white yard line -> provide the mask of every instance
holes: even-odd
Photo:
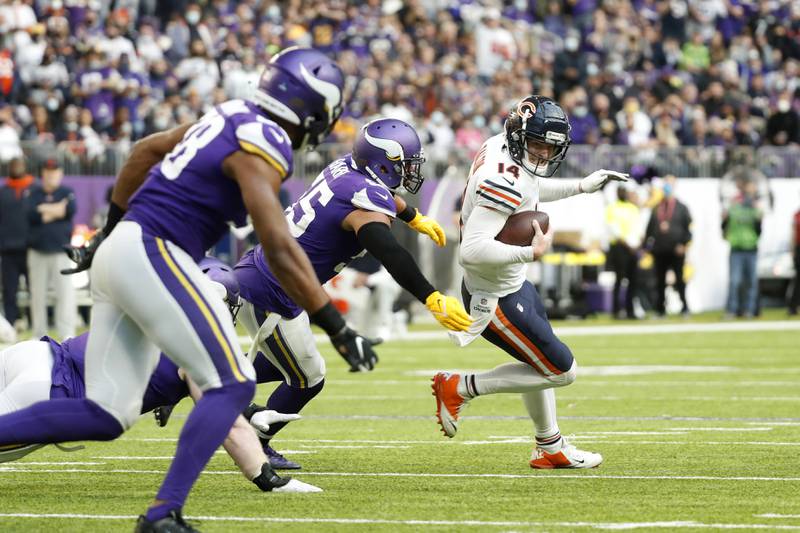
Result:
[[[532,473],[528,474],[500,474],[434,473],[392,472],[302,472],[300,476],[363,477],[429,478],[517,479],[530,479],[539,482],[543,480],[572,479],[632,480],[715,481],[732,481],[795,482],[800,482],[800,477],[732,476],[690,476],[656,475],[649,476],[639,475],[569,474]],[[60,469],[28,469],[15,466],[0,466],[0,473],[68,473],[135,474],[165,474],[163,470],[105,469],[82,469],[78,468]],[[202,474],[215,475],[241,475],[239,471],[205,470]]]
[[[17,464],[44,466],[74,465],[77,466],[101,466],[107,464],[104,462],[34,462],[26,462],[20,462]]]
[[[755,321],[750,322],[691,323],[687,324],[660,324],[588,326],[563,326],[554,328],[555,334],[561,337],[586,336],[629,335],[641,335],[687,333],[718,332],[769,331],[800,331],[800,321]],[[415,341],[448,340],[447,332],[441,330],[410,332],[401,339],[393,339],[385,342],[389,343]],[[239,343],[249,348],[251,341],[248,336],[239,336]],[[319,343],[328,341],[328,337],[323,334],[314,334],[314,340]]]
[[[546,528],[550,527],[598,529],[607,530],[627,530],[643,528],[682,529],[769,529],[800,530],[800,525],[778,524],[707,523],[692,521],[615,522],[586,522],[582,521],[568,522],[489,521],[477,520],[433,520],[409,519],[340,518],[282,517],[263,516],[257,517],[222,516],[186,516],[188,520],[215,522],[243,522],[368,525],[445,526],[499,527],[529,527]],[[69,514],[43,513],[0,513],[0,518],[51,519],[96,520],[136,520],[137,516],[131,515]]]
[[[765,514],[754,514],[753,517],[766,518],[783,518],[796,519],[800,519],[800,514],[783,514],[767,513]]]

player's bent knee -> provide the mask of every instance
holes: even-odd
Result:
[[[577,376],[577,363],[573,360],[571,367],[566,371],[560,374],[552,376],[550,379],[557,387],[566,386],[572,384],[575,380]]]

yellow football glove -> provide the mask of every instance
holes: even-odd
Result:
[[[413,229],[418,232],[426,235],[434,241],[439,247],[443,247],[446,243],[446,238],[443,229],[435,219],[421,214],[417,209],[415,217],[407,224]]]
[[[468,314],[461,304],[456,298],[444,295],[437,290],[428,296],[425,303],[427,308],[431,312],[438,322],[446,328],[453,331],[465,331],[469,328],[473,321],[472,317]]]

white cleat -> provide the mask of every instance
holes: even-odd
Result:
[[[570,444],[566,439],[562,437],[563,444],[561,449],[553,453],[549,453],[538,447],[533,451],[530,463],[531,468],[538,469],[577,468],[593,468],[599,466],[602,462],[604,458],[600,454],[577,449],[574,445]]]
[[[287,484],[280,487],[275,488],[270,492],[291,493],[314,493],[323,492],[323,489],[318,487],[298,480],[293,478]]]

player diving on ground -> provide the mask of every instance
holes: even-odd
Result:
[[[85,398],[84,363],[88,332],[60,343],[48,337],[37,340],[25,341],[0,351],[0,416],[20,410],[37,402],[60,398]],[[319,492],[321,489],[293,479],[279,477],[271,467],[254,430],[243,417],[238,416],[222,445],[248,480],[266,492]],[[146,413],[165,405],[173,405],[189,395],[197,402],[203,393],[183,371],[161,353],[143,398],[141,412]],[[230,268],[219,260],[207,257],[198,264],[205,274],[216,284],[226,303],[233,309],[239,306],[239,286]],[[259,431],[268,430],[270,423],[296,421],[300,415],[279,413],[262,409],[255,416]],[[15,461],[47,445],[32,444],[0,452],[0,462]],[[256,373],[256,382],[271,378]]]

